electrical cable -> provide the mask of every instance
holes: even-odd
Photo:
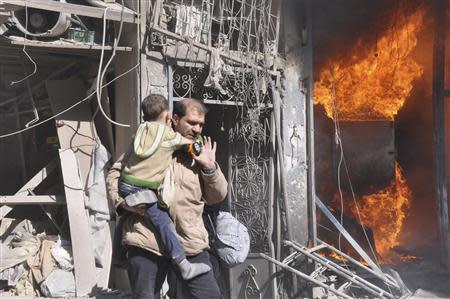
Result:
[[[338,122],[338,115],[336,101],[336,89],[333,70],[331,70],[332,86],[333,111],[333,117],[335,132],[335,143],[339,146],[340,152],[339,161],[337,169],[337,177],[338,189],[340,197],[340,224],[344,227],[343,221],[344,207],[342,190],[341,185],[340,169],[343,159],[343,149]],[[341,252],[341,240],[342,234],[339,230],[338,241],[338,247]]]
[[[33,124],[38,122],[40,118],[39,117],[39,116],[36,105],[34,99],[32,91],[29,80],[26,80],[27,92],[28,90],[30,101],[31,101],[34,118],[25,124],[25,127],[28,127]],[[22,64],[22,68],[25,74],[25,67],[23,63]]]
[[[360,213],[353,187],[350,178],[346,161],[344,154],[343,158],[344,168],[345,169],[347,178],[349,183],[352,196],[354,202],[358,217],[359,223],[361,227],[366,239],[372,254],[378,266],[380,264],[374,249],[370,241],[365,228],[364,227],[361,217],[361,213]]]
[[[98,106],[100,111],[107,120],[113,124],[123,127],[130,127],[130,125],[117,122],[111,119],[105,112],[101,104],[101,86],[103,78],[109,65],[113,59],[115,55],[117,44],[121,34],[123,22],[123,15],[124,7],[122,2],[122,8],[121,15],[119,32],[118,37],[115,41],[113,48],[113,52],[105,67],[102,72],[103,57],[104,58],[106,30],[106,15],[109,8],[110,7],[106,7],[104,11],[103,22],[103,28],[102,45],[101,54],[98,71],[97,80],[97,84],[96,82],[97,88],[96,92],[97,94],[97,100]]]
[[[53,116],[33,125],[23,129],[11,133],[0,135],[0,139],[16,135],[24,132],[34,128],[55,118],[61,115],[77,106],[82,103],[88,100],[92,96],[97,92],[93,91],[92,93],[66,109],[54,115]],[[109,85],[114,82],[118,79],[136,69],[140,64],[139,63],[125,72],[117,76],[110,81],[101,87],[103,88]]]
[[[37,71],[37,65],[35,62],[27,52],[26,49],[26,44],[27,38],[26,40],[27,35],[28,34],[24,33],[24,44],[22,50],[22,51],[34,65],[34,69],[32,73],[26,76],[20,80],[16,81],[12,81],[10,82],[10,86],[12,86],[14,85],[22,82],[33,76]],[[27,3],[25,0],[25,28],[27,31],[28,23],[28,10]]]
[[[110,59],[109,59],[99,77],[96,78],[97,104],[98,104],[96,109],[92,116],[91,126],[91,130],[93,135],[97,135],[97,133],[93,125],[96,116],[99,110],[100,110],[107,120],[115,124],[107,115],[104,111],[102,106],[101,101],[102,88],[100,88],[101,85],[106,72],[110,64],[114,58],[119,40],[122,32],[123,19],[124,5],[123,0],[122,1],[122,6],[120,24],[118,36],[114,38],[112,53]],[[105,47],[104,43],[106,32],[105,30],[106,26],[106,12],[108,8],[106,6],[104,14],[103,33],[102,42],[103,40],[102,48],[103,56],[104,52],[104,47]],[[98,73],[99,74],[101,69],[103,57],[101,56],[101,61],[100,59]],[[96,140],[96,144],[98,147],[100,143],[98,135]],[[128,127],[130,125],[122,125]]]
[[[336,103],[336,92],[334,76],[333,72],[331,69],[332,86],[333,108],[333,118],[335,129],[335,137],[340,149],[340,159],[338,165],[337,173],[338,179],[338,187],[340,196],[341,210],[341,224],[344,228],[343,219],[344,207],[343,200],[343,196],[341,186],[340,173],[340,169],[343,162],[346,173],[347,178],[350,188],[352,196],[356,209],[358,217],[359,223],[363,232],[372,254],[375,260],[376,265],[380,267],[380,264],[374,249],[369,239],[365,228],[362,221],[361,214],[359,210],[354,191],[352,183],[350,177],[343,149],[342,139],[341,139],[339,122]],[[341,252],[341,237],[342,233],[339,232],[338,247]],[[348,270],[348,266],[346,262],[343,263]],[[391,288],[387,284],[388,289],[392,293]]]
[[[340,175],[342,163],[344,163],[345,169],[346,169],[347,177],[352,193],[353,199],[356,206],[356,199],[353,190],[353,188],[345,161],[342,141],[340,131],[339,121],[337,108],[336,101],[336,87],[334,75],[333,70],[330,71],[332,82],[332,88],[333,110],[333,120],[335,131],[335,141],[339,147],[340,152],[339,161],[337,169],[337,179],[338,187],[340,198],[340,224],[345,228],[343,221],[344,210],[343,195],[341,185],[341,175]],[[375,258],[377,266],[379,266],[379,264],[364,227],[362,223],[360,215],[358,214],[359,221],[365,236],[373,255]],[[339,231],[338,240],[338,247],[339,251],[342,251],[341,242],[342,233],[343,232]],[[345,267],[348,271],[351,271],[346,261],[344,259],[343,263]],[[352,294],[354,293],[350,290],[349,290]],[[360,211],[357,209],[358,213]]]

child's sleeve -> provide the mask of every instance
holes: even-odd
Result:
[[[174,149],[175,150],[180,149],[183,145],[190,144],[194,143],[194,141],[190,139],[183,137],[180,133],[176,132],[171,128],[169,127],[167,131],[167,132],[164,144],[168,145]]]

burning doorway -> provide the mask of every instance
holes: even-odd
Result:
[[[433,46],[433,22],[432,5],[423,1],[348,1],[344,3],[335,1],[314,1],[314,39],[315,83],[314,87],[316,182],[317,193],[374,260],[381,264],[400,268],[413,262],[424,265],[439,255],[437,213],[435,190],[435,176],[433,137],[432,77]],[[337,232],[331,230],[320,214],[318,236],[345,251],[350,249]],[[410,287],[425,287],[418,281]]]

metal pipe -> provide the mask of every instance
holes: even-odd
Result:
[[[348,299],[354,299],[356,298],[350,296],[335,289],[327,285],[322,282],[311,277],[301,272],[270,257],[260,252],[259,256],[275,264],[284,269],[289,271],[302,278],[310,282],[322,287],[327,290],[341,297]]]
[[[363,269],[382,280],[387,284],[399,290],[401,289],[396,283],[394,279],[393,279],[388,275],[385,274],[384,276],[380,275],[376,272],[371,269],[371,268],[367,267],[361,263],[350,256],[335,248],[326,243],[319,239],[317,239],[319,243],[327,247],[328,249],[333,251],[340,255],[351,262],[355,265]]]
[[[272,240],[273,235],[274,217],[273,213],[275,193],[275,177],[274,162],[275,150],[274,146],[275,139],[274,120],[271,116],[270,131],[270,139],[271,139],[269,167],[269,188],[268,195],[269,193],[268,212],[268,229],[267,236],[268,234],[269,251],[271,256],[274,257],[275,255],[275,247]],[[272,298],[278,298],[277,287],[277,282],[276,278],[272,278],[272,289],[273,287]],[[276,270],[273,264],[270,264],[270,269],[272,275]]]
[[[173,73],[172,66],[169,64],[167,64],[167,68],[168,86],[168,93],[169,111],[170,117],[172,117],[173,113],[173,104],[174,100],[173,93]]]
[[[371,266],[373,270],[383,276],[384,274],[381,270],[372,260],[367,254],[353,238],[347,231],[340,223],[331,213],[328,209],[316,195],[316,197],[315,202],[317,207],[319,207],[323,213],[335,226],[342,234],[345,238],[352,246],[365,261]]]
[[[281,100],[278,92],[276,89],[274,81],[271,82],[272,89],[275,123],[276,134],[277,150],[277,155],[279,162],[280,168],[280,172],[279,176],[280,180],[281,193],[283,194],[285,213],[285,217],[288,228],[290,223],[289,216],[287,196],[286,178],[286,170],[284,162],[284,154],[282,137],[281,120]],[[292,240],[292,234],[291,230],[287,228],[287,235],[288,239]]]
[[[370,293],[376,296],[379,296],[383,298],[389,298],[394,299],[395,296],[380,288],[365,280],[351,272],[347,270],[333,262],[319,255],[313,253],[309,253],[306,248],[297,245],[290,241],[285,241],[284,243],[289,246],[301,252],[308,257],[321,264],[331,270],[337,274],[342,276],[348,280],[358,285],[362,288],[366,290]]]

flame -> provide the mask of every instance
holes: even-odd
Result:
[[[328,255],[338,261],[344,262],[344,263],[348,262],[348,260],[342,256],[333,251]]]
[[[372,48],[363,49],[359,46],[355,47],[350,59],[331,62],[320,71],[320,80],[315,82],[314,87],[315,98],[314,103],[323,105],[327,115],[331,118],[335,118],[335,112],[340,120],[392,120],[404,103],[413,88],[412,82],[423,74],[423,68],[409,55],[418,42],[416,36],[423,25],[424,9],[420,9],[403,20],[396,20],[397,26],[385,33]],[[366,53],[364,58],[361,53]]]
[[[378,254],[384,262],[389,262],[392,258],[394,254],[391,249],[398,245],[401,231],[405,218],[410,206],[410,202],[411,192],[403,175],[403,172],[397,162],[395,168],[395,179],[384,189],[369,195],[365,195],[358,201],[363,204],[354,205],[351,209],[356,219],[360,219],[363,225],[370,227],[373,230],[376,248]]]
[[[324,257],[331,258],[337,261],[344,262],[342,263],[346,263],[349,261],[346,258],[333,251],[328,252],[330,253],[320,252],[318,252],[319,255]]]
[[[410,255],[401,255],[400,257],[402,261],[411,261],[420,260],[424,260],[424,258],[422,257]]]

